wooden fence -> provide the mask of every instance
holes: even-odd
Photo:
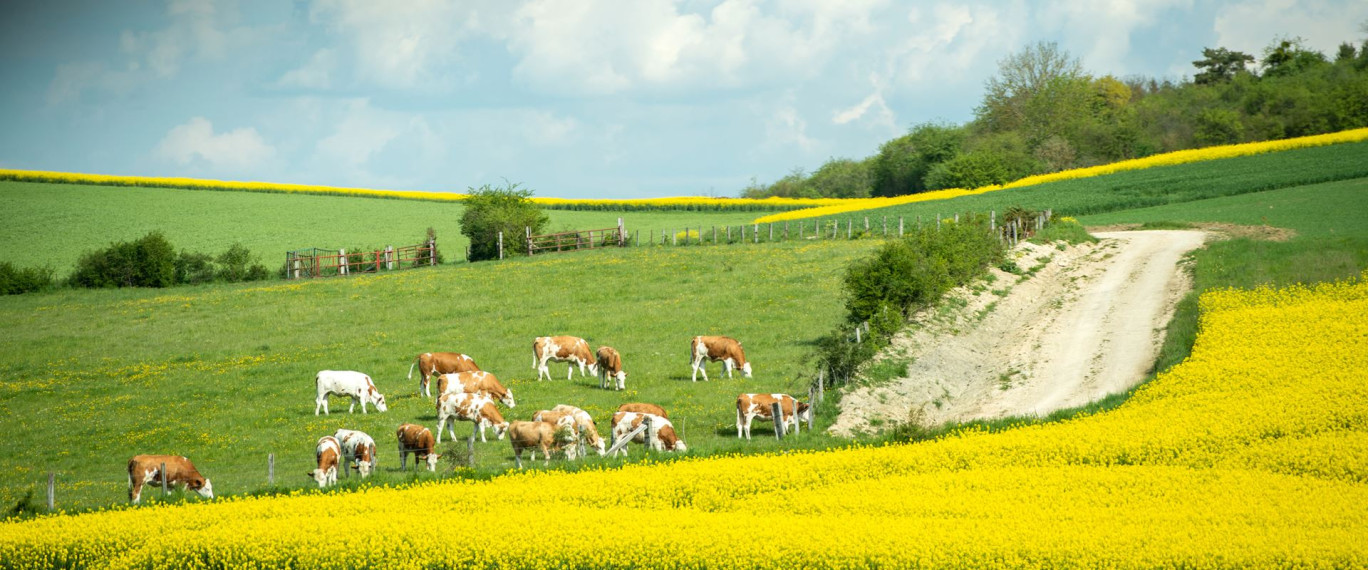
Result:
[[[618,218],[618,226],[611,228],[573,231],[541,235],[532,235],[529,227],[526,230],[525,236],[528,255],[609,247],[622,247],[627,245],[626,234],[622,218]],[[501,259],[503,256],[502,237],[500,233],[499,252]]]
[[[661,231],[649,230],[643,243],[639,229],[633,233],[626,246],[669,246],[716,245],[777,242],[795,240],[852,239],[867,238],[896,238],[932,225],[938,230],[946,223],[959,223],[960,214],[949,216],[938,215],[930,219],[883,216],[879,218],[861,217],[833,218],[762,224],[749,224],[737,226],[685,226]],[[1025,216],[1012,215],[999,218],[996,211],[989,212],[989,228],[1005,243],[1012,245],[1033,235],[1047,224],[1051,218],[1051,212],[1047,210]]]
[[[398,247],[388,246],[383,250],[361,251],[331,250],[312,248],[289,251],[286,255],[286,279],[313,278],[364,274],[436,265],[436,245],[434,239],[421,244]]]

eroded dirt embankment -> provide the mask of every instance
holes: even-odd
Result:
[[[881,358],[911,359],[905,375],[884,385],[854,389],[842,398],[841,414],[831,430],[840,436],[912,420],[927,426],[953,421],[1047,414],[1055,410],[1083,405],[1112,393],[1122,392],[1142,380],[1156,357],[1175,304],[1190,287],[1188,273],[1180,266],[1185,254],[1203,244],[1205,233],[1198,231],[1121,231],[1095,234],[1101,242],[1058,249],[1052,245],[1022,244],[1008,254],[1028,277],[991,269],[992,281],[954,290],[942,306],[915,316],[915,325],[897,337]]]

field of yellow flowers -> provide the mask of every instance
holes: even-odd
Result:
[[[211,504],[128,508],[0,524],[0,568],[82,565],[121,567],[370,567],[490,566],[540,568],[596,566],[627,567],[961,566],[966,567],[1240,567],[1257,566],[1364,567],[1368,561],[1368,355],[1368,277],[1353,281],[1273,290],[1207,292],[1202,297],[1201,332],[1190,358],[1140,389],[1131,400],[1112,412],[995,433],[963,432],[934,442],[813,452],[705,459],[573,473],[527,472],[486,481],[369,489],[351,494],[298,493],[289,497],[225,499]]]

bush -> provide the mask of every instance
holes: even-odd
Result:
[[[228,250],[218,256],[216,260],[219,266],[214,276],[219,280],[227,282],[236,282],[260,280],[264,279],[270,274],[265,266],[255,260],[248,249],[239,243],[233,243]]]
[[[530,189],[521,189],[518,184],[510,184],[497,188],[485,185],[478,189],[469,189],[469,196],[464,202],[465,210],[461,218],[462,233],[471,241],[469,261],[498,259],[498,232],[503,231],[505,255],[527,253],[524,236],[527,228],[534,234],[540,234],[549,222],[549,217],[534,203],[529,200],[533,193]]]
[[[8,262],[0,262],[0,295],[11,295],[44,290],[53,286],[53,270],[47,267],[37,268],[19,268]]]
[[[215,269],[213,263],[213,257],[207,254],[186,251],[182,251],[177,258],[175,264],[175,282],[183,284],[198,284],[212,282],[215,277]]]
[[[859,365],[871,359],[901,327],[910,313],[935,303],[948,290],[967,282],[1003,258],[1003,246],[989,230],[985,216],[962,216],[962,223],[944,222],[939,231],[933,226],[922,229],[902,239],[886,243],[871,257],[854,263],[847,269],[843,282],[848,314],[847,323],[818,340],[819,361],[834,377],[847,378],[854,374]],[[853,342],[856,327],[868,326],[859,343]]]
[[[177,253],[161,232],[154,231],[133,242],[117,242],[104,249],[88,252],[82,255],[68,282],[74,286],[93,288],[128,287],[168,287],[176,282],[175,262]]]

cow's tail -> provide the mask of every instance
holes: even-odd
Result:
[[[413,372],[417,364],[421,358],[421,354],[415,358],[411,364],[410,369],[408,373],[407,380],[411,380]]]

